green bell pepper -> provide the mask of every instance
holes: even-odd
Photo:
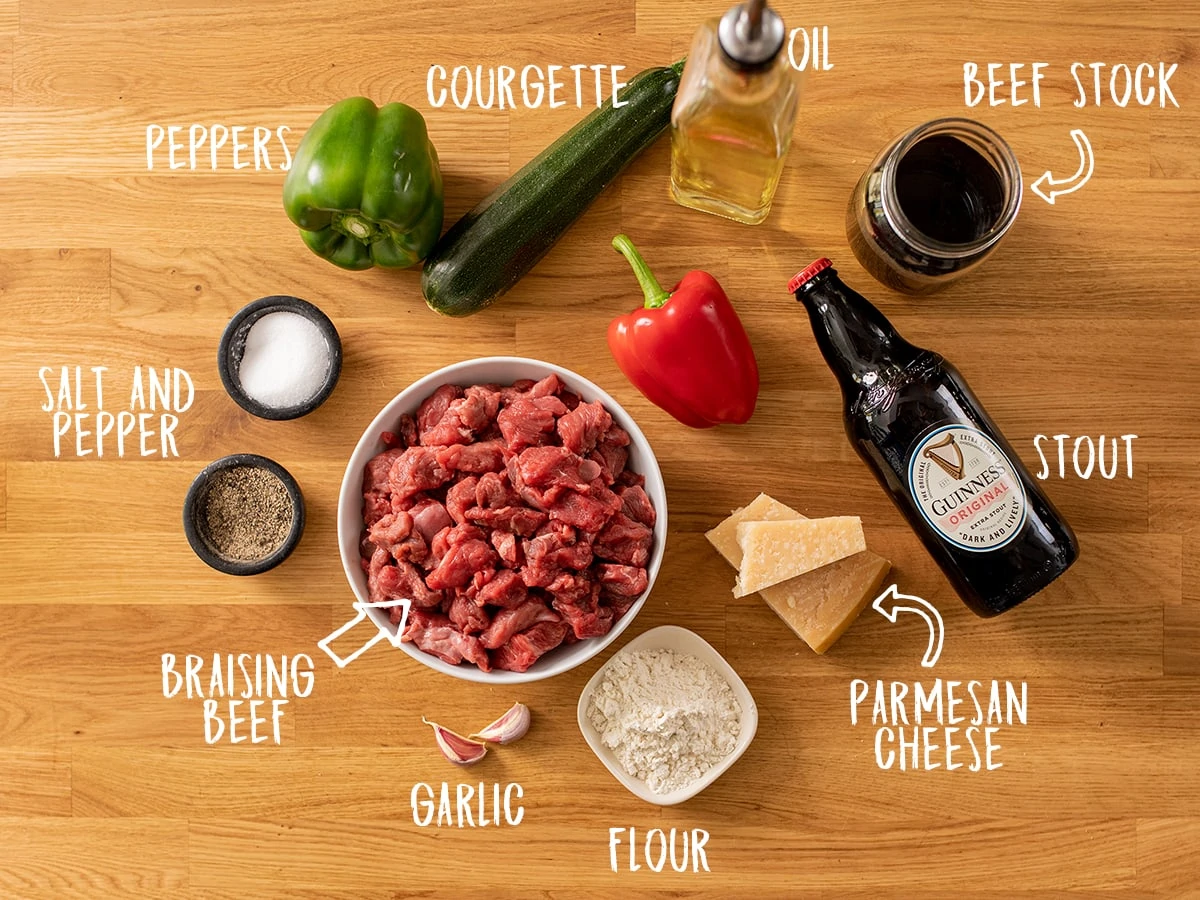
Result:
[[[304,136],[283,184],[283,205],[291,221],[301,229],[301,237],[313,252],[344,269],[361,270],[377,264],[386,267],[410,267],[426,257],[440,235],[443,218],[443,184],[437,156],[420,112],[397,101],[378,107],[368,98],[354,97],[335,103],[318,118]]]

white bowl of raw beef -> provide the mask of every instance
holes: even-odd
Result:
[[[635,618],[653,587],[664,553],[667,524],[665,486],[654,454],[637,424],[613,398],[582,376],[557,365],[520,357],[487,357],[451,364],[416,381],[386,405],[364,432],[349,461],[339,497],[338,540],[344,569],[358,602],[367,604],[409,599],[411,607],[401,649],[418,662],[454,677],[485,683],[521,683],[550,677],[581,665],[613,642]],[[391,609],[367,606],[367,615],[393,638],[399,631]]]

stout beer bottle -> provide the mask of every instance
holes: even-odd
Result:
[[[1077,559],[1078,548],[1074,534],[1036,484],[958,371],[938,354],[907,343],[872,304],[840,281],[829,259],[820,259],[793,277],[788,288],[807,309],[818,346],[839,381],[844,397],[844,419],[848,436],[968,606],[981,617],[1003,613],[1047,586]]]

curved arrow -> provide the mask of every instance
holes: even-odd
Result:
[[[944,640],[944,625],[938,610],[929,602],[921,598],[900,593],[895,583],[873,601],[872,607],[893,624],[897,621],[898,614],[902,612],[914,613],[924,619],[930,630],[930,637],[927,650],[921,662],[922,667],[931,668],[935,665],[941,654]],[[907,601],[909,605],[901,605],[901,601]]]
[[[1070,135],[1076,144],[1081,159],[1080,166],[1075,174],[1065,179],[1054,179],[1049,169],[1030,186],[1031,190],[1036,193],[1053,206],[1058,196],[1074,192],[1087,183],[1093,173],[1094,167],[1094,157],[1090,143],[1084,132],[1079,129],[1072,129]]]

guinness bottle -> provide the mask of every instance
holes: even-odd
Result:
[[[939,355],[906,342],[873,304],[841,282],[828,259],[820,259],[794,276],[788,288],[807,309],[818,345],[843,391],[845,428],[853,445],[899,508],[967,605],[979,616],[990,617],[1006,611],[1046,587],[1076,560],[1079,549],[1073,532],[1041,491],[958,371]]]

